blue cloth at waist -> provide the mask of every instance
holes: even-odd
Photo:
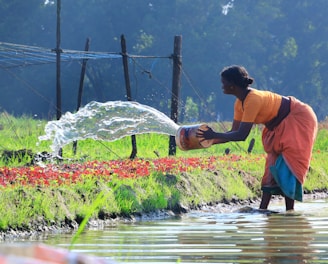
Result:
[[[284,195],[294,200],[301,201],[303,201],[303,188],[301,184],[293,174],[287,165],[281,154],[277,159],[275,165],[270,167],[270,170],[276,182],[279,186]]]

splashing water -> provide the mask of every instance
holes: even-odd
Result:
[[[226,5],[222,5],[222,14],[224,15],[228,15],[229,9],[232,9],[234,6],[233,2],[235,1],[233,0],[229,1]]]
[[[77,140],[83,140],[89,138],[97,140],[110,141],[114,141],[130,135],[149,133],[154,133],[172,135],[176,135],[179,126],[163,113],[149,106],[140,104],[135,102],[119,101],[110,101],[103,103],[92,101],[86,105],[74,114],[69,112],[65,113],[59,120],[48,122],[45,127],[45,135],[39,137],[39,141],[46,140],[52,140],[51,150],[56,154],[64,145]]]

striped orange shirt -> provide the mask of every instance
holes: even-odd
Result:
[[[237,98],[234,105],[234,119],[238,121],[245,122],[251,122],[257,124],[264,124],[268,122],[272,119],[277,116],[282,100],[282,96],[278,94],[268,91],[263,91],[252,89],[251,90],[246,97],[243,102]]]

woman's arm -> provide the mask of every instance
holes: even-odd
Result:
[[[239,127],[240,123],[240,121],[234,120],[233,121],[232,126],[230,131],[229,132],[233,131],[237,131]],[[214,138],[213,140],[213,144],[219,144],[228,142],[229,140],[218,138]],[[214,130],[213,132],[215,133]]]
[[[210,127],[207,131],[201,130],[200,129],[197,133],[197,137],[202,138],[205,140],[213,139],[215,144],[228,142],[231,141],[244,141],[248,136],[250,132],[253,125],[253,123],[246,122],[242,122],[234,120],[232,125],[232,129],[230,131],[223,133],[214,132]]]

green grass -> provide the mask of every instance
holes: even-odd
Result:
[[[46,122],[45,120],[38,120],[25,116],[16,118],[5,113],[0,114],[0,151],[9,150],[18,150],[25,149],[30,150],[34,153],[38,153],[44,151],[50,152],[51,141],[39,141],[39,137],[45,134],[44,129]],[[124,159],[129,158],[132,150],[131,137],[128,136],[116,141],[110,142],[88,139],[78,141],[76,155],[73,154],[73,145],[69,144],[63,147],[63,157],[67,159],[82,160],[103,160]],[[242,152],[246,153],[251,139],[255,137],[255,145],[252,153],[263,153],[261,142],[261,137],[260,128],[255,127],[252,131],[248,139],[244,142],[238,142],[212,146],[211,148],[188,151],[181,151],[178,147],[176,157],[186,157],[204,155],[220,155],[224,153],[226,148],[229,148],[232,153]],[[147,134],[136,135],[137,147],[137,157],[142,158],[148,158],[153,159],[159,157],[164,157],[168,156],[169,150],[169,136],[160,134],[151,133]],[[30,160],[28,156],[11,159],[11,164],[15,166],[26,163]],[[216,129],[221,129],[217,124],[209,124]],[[227,128],[230,125],[226,124]]]

